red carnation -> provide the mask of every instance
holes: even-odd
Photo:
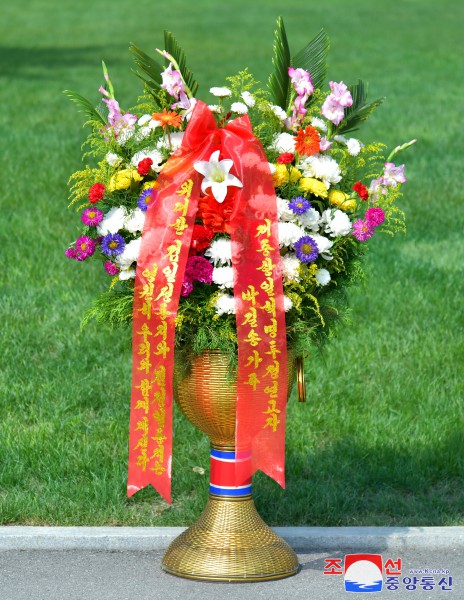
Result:
[[[282,154],[277,158],[277,162],[280,164],[289,164],[293,162],[295,158],[294,154],[290,152],[286,152]]]
[[[194,255],[206,249],[210,245],[213,238],[215,234],[211,228],[206,227],[202,225],[194,224],[191,245],[189,254]]]
[[[369,193],[367,187],[359,181],[354,184],[353,189],[358,195],[362,200],[367,200],[369,197]]]
[[[91,204],[94,204],[101,200],[104,196],[105,189],[105,185],[101,183],[96,183],[90,187],[88,194],[88,197]]]
[[[144,176],[149,174],[153,161],[151,158],[146,158],[142,160],[138,163],[138,165],[137,170],[139,175]]]

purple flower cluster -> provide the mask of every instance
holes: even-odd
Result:
[[[116,256],[120,254],[124,251],[125,245],[125,241],[123,237],[119,234],[115,233],[116,234],[108,234],[103,238],[101,246],[102,252],[108,256]]]
[[[359,241],[365,241],[373,236],[376,227],[377,227],[383,223],[385,219],[385,214],[382,208],[378,207],[372,207],[367,210],[363,219],[356,220],[353,224],[353,236]]]
[[[294,247],[297,258],[302,262],[306,263],[313,262],[318,258],[319,250],[316,241],[312,237],[308,236],[302,236],[294,245]]]
[[[203,283],[212,284],[213,265],[205,258],[200,256],[190,256],[187,261],[181,293],[182,296],[188,296],[193,290],[193,281],[199,281]]]
[[[312,207],[311,202],[302,196],[294,197],[289,204],[289,208],[291,209],[293,213],[297,215],[301,215],[308,211]]]
[[[88,226],[96,226],[103,220],[104,214],[102,210],[95,208],[91,207],[85,209],[82,214],[81,219],[84,224]]]
[[[141,195],[139,196],[137,204],[140,209],[145,212],[147,211],[148,205],[151,199],[152,192],[152,188],[146,189],[148,190],[143,191]]]
[[[93,239],[88,236],[80,236],[76,241],[74,247],[68,248],[65,252],[65,256],[71,259],[79,261],[83,261],[94,254],[97,245],[97,241]]]

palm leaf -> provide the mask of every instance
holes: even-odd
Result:
[[[272,62],[274,67],[274,71],[269,78],[269,86],[272,102],[287,111],[290,100],[291,89],[288,69],[291,64],[291,57],[283,20],[280,16],[277,21],[277,27],[275,31],[274,46],[274,56]]]
[[[133,55],[135,63],[148,78],[147,80],[139,71],[135,71],[135,74],[146,83],[149,88],[154,89],[160,89],[162,81],[161,72],[163,70],[160,64],[149,56],[135,45],[136,44],[131,43],[129,49]]]
[[[330,47],[330,41],[328,36],[322,29],[302,50],[298,52],[292,60],[292,66],[296,68],[302,68],[310,73],[313,83],[315,89],[322,88],[324,83],[328,67],[327,62],[327,58]]]
[[[107,126],[107,120],[98,108],[94,108],[91,103],[79,94],[73,91],[69,90],[65,90],[63,93],[67,95],[70,100],[75,103],[78,107],[79,112],[82,112],[87,115],[90,119],[101,123]]]
[[[353,101],[352,106],[348,107],[345,113],[345,118],[336,130],[337,134],[345,133],[356,130],[359,124],[366,120],[375,109],[382,104],[384,98],[380,98],[370,103],[367,103],[367,86],[359,79],[357,84],[349,86],[349,88]]]
[[[164,48],[176,61],[184,80],[194,97],[198,88],[198,84],[194,79],[193,75],[186,65],[186,57],[184,52],[171,32],[167,31],[164,31]]]

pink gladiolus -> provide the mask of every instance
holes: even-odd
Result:
[[[344,109],[352,105],[352,97],[347,87],[343,82],[338,83],[330,81],[330,87],[332,92],[325,100],[321,108],[321,113],[329,120],[337,126],[344,118]]]
[[[109,111],[108,118],[109,125],[113,130],[116,136],[124,129],[128,129],[132,131],[135,127],[135,124],[138,118],[137,116],[130,113],[123,114],[120,109],[119,104],[115,99],[110,99],[102,98],[103,102],[106,103]]]
[[[179,101],[170,107],[172,108],[184,109],[186,110],[190,108],[190,102],[186,92],[184,83],[180,72],[173,68],[172,62],[161,74],[163,82],[161,85],[169,94]]]
[[[291,79],[292,84],[298,96],[306,96],[306,100],[309,95],[313,93],[314,89],[310,73],[301,68],[294,69],[296,68],[288,67],[288,73]]]
[[[330,149],[332,145],[332,142],[327,139],[327,136],[322,136],[320,142],[320,151],[324,151]]]
[[[383,177],[381,178],[383,185],[390,187],[396,187],[398,183],[403,183],[407,181],[404,172],[405,166],[404,164],[397,167],[392,162],[386,162]]]

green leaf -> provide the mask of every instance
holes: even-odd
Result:
[[[274,45],[274,54],[273,61],[274,71],[269,78],[269,86],[272,102],[282,108],[286,111],[290,102],[291,92],[290,79],[288,73],[288,69],[291,65],[291,57],[284,25],[282,18],[280,16],[277,21],[277,28],[275,32]]]
[[[309,72],[315,89],[322,88],[328,70],[327,59],[330,47],[330,41],[328,36],[322,29],[302,50],[298,52],[292,60],[292,66],[296,68],[301,68]]]
[[[193,75],[186,65],[186,57],[184,52],[171,32],[167,31],[164,31],[164,49],[174,58],[177,63],[183,78],[194,97],[198,88],[198,84],[194,79]]]
[[[91,103],[79,94],[73,91],[69,90],[64,90],[63,94],[67,95],[70,100],[75,103],[78,107],[79,112],[82,112],[87,115],[90,119],[101,123],[107,126],[107,119],[103,115],[99,109],[94,107]]]
[[[137,71],[134,72],[138,77],[143,80],[150,89],[160,89],[162,81],[161,72],[163,69],[160,64],[136,46],[135,44],[131,43],[129,49],[133,56],[136,64],[149,79],[144,78],[142,74]]]
[[[370,103],[367,103],[367,86],[359,79],[357,84],[349,86],[349,89],[354,103],[346,109],[345,118],[342,122],[336,129],[336,133],[339,134],[345,133],[356,130],[359,124],[366,120],[373,111],[382,104],[384,98],[380,98]]]

